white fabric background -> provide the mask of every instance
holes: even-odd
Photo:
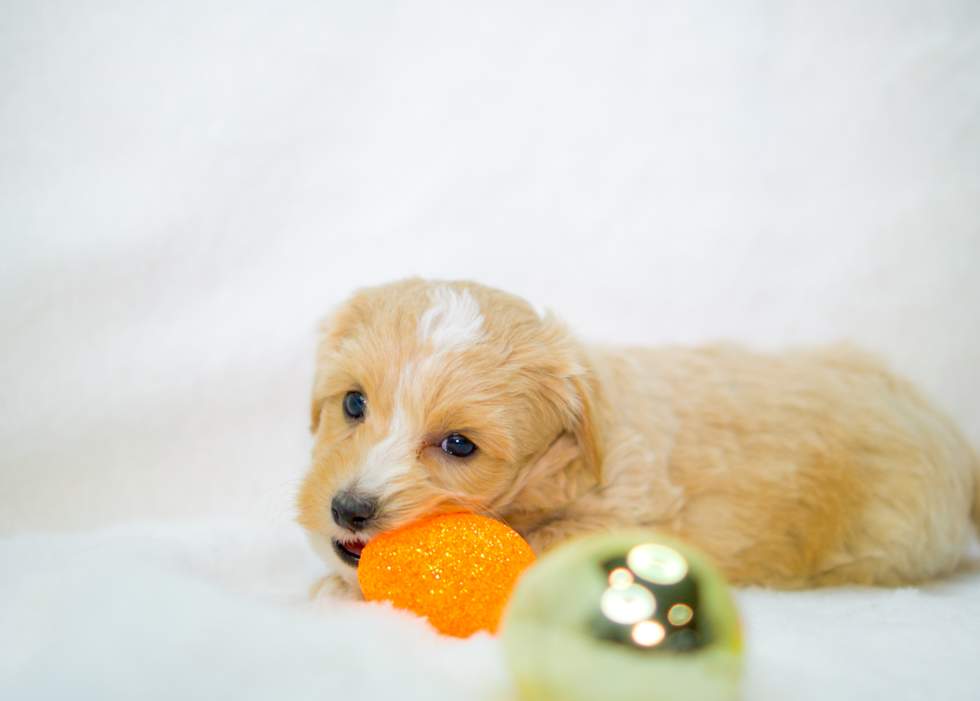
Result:
[[[954,416],[975,444],[980,444],[980,7],[976,0],[716,0],[604,2],[343,2],[339,0],[170,0],[162,2],[0,0],[0,536],[0,693],[5,698],[353,698],[496,699],[513,693],[497,641],[484,636],[461,642],[438,637],[417,620],[371,606],[305,602],[305,589],[324,571],[290,523],[291,500],[310,453],[307,404],[317,319],[357,287],[409,276],[468,278],[507,289],[559,313],[583,338],[652,345],[731,339],[765,349],[851,339],[880,354]],[[748,643],[746,699],[978,699],[980,577],[975,560],[958,578],[913,590],[738,591]]]
[[[850,338],[881,354],[956,417],[975,443],[980,441],[980,8],[974,0],[601,2],[383,3],[201,0],[152,3],[3,0],[0,4],[0,462],[0,532],[83,528],[127,519],[225,515],[264,518],[286,509],[309,452],[307,400],[315,322],[355,288],[412,275],[473,279],[523,295],[540,308],[552,308],[586,339],[651,344],[733,339],[765,349]]]

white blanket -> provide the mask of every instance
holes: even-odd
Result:
[[[0,698],[10,701],[42,699],[338,699],[418,699],[422,701],[505,701],[516,697],[498,639],[483,632],[465,641],[439,635],[421,619],[386,605],[305,599],[310,584],[324,574],[323,566],[310,552],[298,530],[245,521],[220,521],[163,525],[141,524],[75,535],[25,535],[0,541]],[[980,696],[980,562],[973,560],[960,576],[924,587],[894,590],[845,589],[784,593],[752,589],[736,592],[746,639],[744,694],[746,701],[921,699],[976,701]]]

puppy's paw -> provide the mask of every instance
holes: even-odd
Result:
[[[310,599],[314,600],[325,597],[356,601],[363,601],[364,599],[359,587],[350,584],[338,574],[331,574],[316,583],[310,590]]]

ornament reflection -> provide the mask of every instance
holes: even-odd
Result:
[[[619,567],[610,572],[608,578],[610,586],[614,589],[625,589],[630,585],[634,583],[634,578],[631,572],[627,568]]]
[[[660,623],[651,620],[647,620],[636,624],[632,630],[632,638],[635,643],[644,647],[650,647],[658,644],[663,641],[666,636],[666,632],[664,628]]]
[[[611,587],[605,590],[600,600],[600,607],[604,615],[610,620],[616,623],[630,625],[648,618],[653,615],[656,610],[656,599],[650,590],[638,584],[632,584],[620,589]]]
[[[680,581],[688,574],[688,564],[684,557],[674,549],[664,545],[649,543],[636,546],[627,555],[627,563],[631,571],[643,579],[655,584],[666,585],[674,584]]]
[[[603,591],[599,603],[601,618],[593,624],[596,638],[638,649],[677,652],[695,651],[706,645],[711,633],[698,623],[696,613],[699,601],[698,587],[685,557],[672,547],[654,543],[642,543],[633,547],[622,557],[607,561],[603,565],[609,587]]]
[[[674,626],[684,626],[692,620],[693,616],[693,611],[690,606],[683,604],[676,604],[670,608],[667,618],[669,622]]]

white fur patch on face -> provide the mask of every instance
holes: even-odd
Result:
[[[387,431],[383,438],[369,450],[351,486],[363,495],[381,499],[392,489],[392,485],[411,470],[416,461],[418,438],[413,432],[401,401],[407,392],[418,386],[420,376],[424,378],[427,372],[434,367],[442,353],[475,344],[483,340],[483,315],[479,305],[468,290],[458,292],[447,285],[440,285],[430,292],[431,305],[418,320],[418,336],[422,345],[431,344],[431,354],[408,363],[402,370],[394,395],[395,403]]]
[[[441,285],[430,293],[432,304],[420,318],[418,326],[419,339],[423,344],[431,342],[435,351],[440,352],[459,347],[465,347],[479,342],[483,337],[483,315],[479,305],[467,289],[459,293],[447,285]]]
[[[398,403],[393,413],[386,436],[373,446],[365,458],[356,482],[357,491],[370,497],[381,497],[392,482],[409,471],[414,463],[413,439],[406,415]]]

